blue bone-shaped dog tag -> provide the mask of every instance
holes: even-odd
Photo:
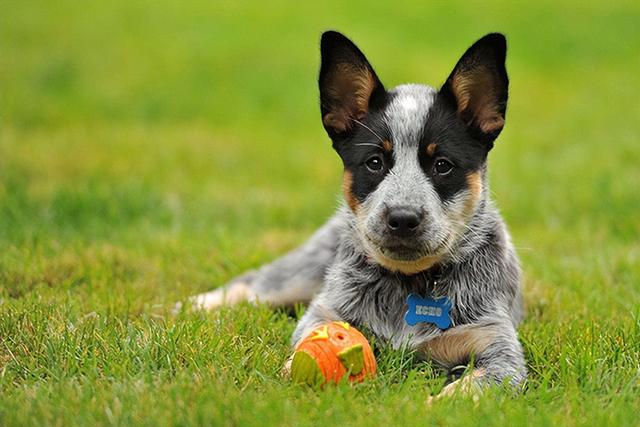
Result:
[[[448,329],[451,325],[450,311],[452,304],[450,300],[446,297],[436,299],[429,297],[423,298],[415,294],[410,294],[407,299],[408,310],[405,315],[405,319],[406,323],[412,326],[422,322],[429,323],[433,323],[441,329]]]

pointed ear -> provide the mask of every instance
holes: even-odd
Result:
[[[319,81],[322,121],[325,128],[330,137],[335,140],[347,137],[353,128],[354,120],[362,120],[368,113],[372,109],[384,99],[385,89],[364,55],[350,40],[338,32],[329,31],[322,34],[321,42],[321,65]]]
[[[459,61],[441,89],[440,94],[450,101],[455,108],[459,117],[463,122],[472,136],[492,147],[494,141],[500,133],[504,125],[508,94],[508,78],[505,67],[506,49],[506,39],[502,34],[494,33],[485,36],[472,45],[465,53]]]

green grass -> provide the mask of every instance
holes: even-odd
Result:
[[[635,1],[498,3],[396,1],[384,7],[371,2],[297,3],[184,2],[129,0],[79,2],[0,1],[0,425],[321,425],[637,425],[640,408],[640,78],[640,8]],[[486,32],[500,30],[509,36],[508,66],[512,83],[507,126],[491,155],[492,191],[511,229],[524,265],[527,318],[520,330],[531,375],[526,392],[517,396],[499,389],[490,389],[477,404],[463,397],[425,406],[426,396],[442,387],[445,377],[432,366],[376,343],[381,375],[366,384],[315,391],[292,385],[278,376],[296,320],[280,312],[246,306],[209,313],[169,314],[174,301],[219,285],[248,268],[267,262],[303,241],[335,209],[342,167],[319,123],[316,82],[319,32],[328,28],[342,29],[359,43],[388,87],[407,81],[441,83],[465,48]]]

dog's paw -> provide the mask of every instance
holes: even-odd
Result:
[[[473,401],[477,404],[479,401],[482,390],[481,385],[481,379],[484,377],[485,373],[483,369],[474,369],[471,373],[445,386],[437,395],[428,397],[426,401],[427,406],[431,406],[435,402],[442,399],[457,396],[464,396],[471,397]]]
[[[247,300],[247,286],[242,284],[235,284],[229,288],[223,288],[208,292],[196,295],[187,299],[184,303],[180,302],[176,303],[172,311],[174,315],[179,313],[184,307],[187,307],[196,310],[211,310],[226,305],[233,305],[242,301]]]
[[[285,379],[287,379],[291,378],[291,368],[293,359],[293,355],[291,355],[284,364],[280,371],[281,376]]]
[[[185,303],[179,302],[174,306],[173,313],[176,314],[180,312],[185,305],[197,310],[211,310],[223,306],[231,306],[246,301],[255,301],[256,297],[254,293],[251,289],[251,285],[256,276],[255,271],[251,271],[241,276],[224,286],[209,292],[199,294],[189,298]]]
[[[181,312],[183,307],[183,303],[181,302],[177,302],[173,307],[171,310],[171,313],[175,316],[176,316]]]

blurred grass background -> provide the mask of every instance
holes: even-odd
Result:
[[[318,416],[335,423],[374,424],[423,421],[427,410],[421,403],[432,385],[424,377],[441,381],[428,365],[408,365],[406,356],[389,351],[381,364],[383,375],[375,384],[318,394],[292,388],[277,375],[294,321],[262,306],[205,314],[187,313],[176,319],[167,314],[174,301],[219,285],[244,270],[270,260],[301,242],[331,214],[337,203],[342,168],[320,124],[316,79],[319,35],[325,29],[341,29],[362,48],[386,86],[418,81],[439,87],[468,45],[487,32],[502,31],[508,36],[511,86],[507,125],[490,157],[492,190],[509,226],[523,261],[528,317],[521,330],[532,372],[531,391],[515,400],[499,395],[479,409],[467,401],[452,414],[446,403],[427,412],[439,423],[453,421],[461,425],[540,422],[570,425],[634,422],[639,403],[640,313],[640,6],[636,1],[596,2],[362,2],[216,2],[148,0],[25,2],[2,0],[0,4],[0,423],[6,424],[255,423],[303,425],[318,423]]]

